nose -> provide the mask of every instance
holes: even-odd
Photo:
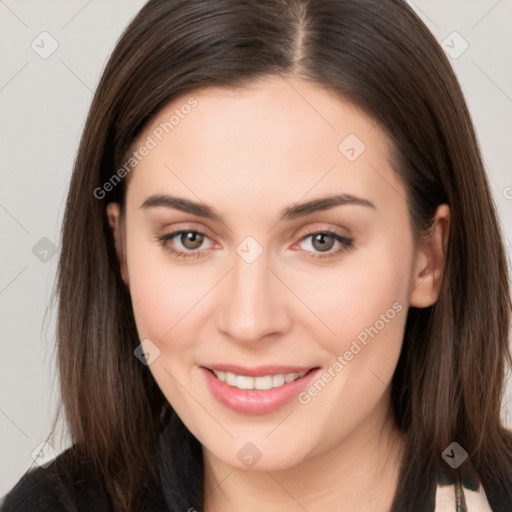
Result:
[[[254,344],[264,339],[270,339],[289,331],[292,321],[288,306],[290,298],[282,284],[268,267],[264,252],[255,262],[248,263],[236,255],[232,271],[225,278],[221,289],[217,290],[221,293],[217,313],[217,329],[225,336],[239,343]]]

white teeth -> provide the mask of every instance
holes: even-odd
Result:
[[[237,388],[246,390],[249,389],[254,389],[254,378],[246,376],[242,376],[238,375],[240,376],[236,376],[236,385],[235,385]]]
[[[285,383],[289,383],[305,375],[309,371],[307,370],[300,373],[295,373],[271,375],[258,377],[254,377],[239,375],[230,372],[214,371],[213,372],[217,378],[231,386],[244,390],[250,390],[254,389],[259,390],[268,390],[274,388],[283,386]]]
[[[285,376],[281,374],[282,375],[274,375],[272,378],[272,387],[277,387],[282,386],[285,382]]]
[[[261,377],[258,377],[254,378],[254,388],[258,390],[267,390],[272,388],[273,386],[273,377],[271,376],[265,376]]]

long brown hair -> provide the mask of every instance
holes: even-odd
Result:
[[[394,147],[394,168],[406,186],[411,222],[418,236],[427,232],[438,204],[447,203],[451,209],[451,226],[442,288],[438,302],[427,309],[409,309],[402,353],[392,383],[392,405],[396,421],[408,440],[393,510],[432,511],[437,470],[443,450],[454,440],[468,452],[494,510],[512,509],[512,435],[499,422],[506,367],[511,363],[508,335],[511,308],[506,257],[495,210],[471,120],[458,83],[449,62],[433,36],[404,0],[150,0],[126,28],[107,64],[95,94],[78,151],[65,211],[57,286],[59,305],[58,328],[58,355],[63,405],[75,449],[92,460],[105,479],[117,510],[134,510],[143,484],[154,464],[155,443],[172,411],[148,370],[133,354],[138,340],[129,293],[121,278],[105,210],[108,202],[124,203],[125,179],[99,200],[93,192],[104,185],[123,164],[128,148],[156,113],[177,95],[212,85],[241,87],[260,77],[292,73],[339,94],[373,117],[389,137]],[[171,465],[185,464],[195,475],[198,486],[202,479],[197,443],[175,417],[170,427],[178,441]],[[177,504],[194,504],[193,489],[171,480],[166,491]]]

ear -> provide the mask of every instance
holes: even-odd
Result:
[[[421,241],[416,253],[413,278],[411,284],[410,301],[410,305],[414,307],[423,308],[431,306],[437,301],[441,286],[446,257],[450,226],[450,209],[448,205],[442,204],[437,209],[432,226],[428,233]]]
[[[129,283],[125,254],[125,250],[123,232],[121,220],[120,207],[118,203],[109,203],[107,206],[107,215],[110,227],[112,231],[117,257],[120,267],[121,276],[127,287]]]

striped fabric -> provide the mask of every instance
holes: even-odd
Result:
[[[446,467],[442,467],[439,474],[438,485],[436,491],[436,501],[435,512],[493,512],[489,504],[484,490],[479,480],[478,476],[470,464],[465,463],[456,471]]]

